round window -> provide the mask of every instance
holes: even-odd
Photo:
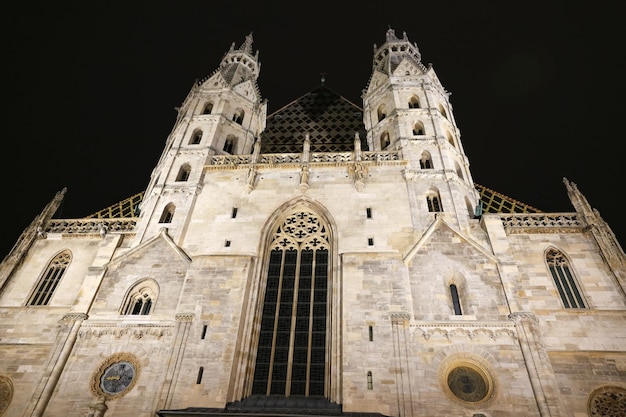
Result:
[[[454,395],[460,399],[467,402],[477,402],[486,398],[490,391],[489,381],[483,373],[473,367],[465,366],[457,366],[450,371],[447,376],[447,383],[449,388]]]

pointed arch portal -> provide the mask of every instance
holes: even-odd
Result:
[[[327,316],[330,242],[328,237],[329,227],[320,217],[307,208],[300,207],[286,214],[273,230],[267,256],[267,279],[264,298],[252,390],[252,394],[269,395],[286,395],[323,396],[328,373],[326,353],[327,341]]]

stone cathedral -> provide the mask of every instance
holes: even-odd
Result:
[[[67,190],[60,190],[25,230],[0,265],[0,417],[185,417],[196,416],[501,417],[614,417],[626,415],[626,255],[611,229],[574,183],[562,179],[573,210],[550,214],[474,182],[449,95],[431,65],[423,65],[417,44],[389,29],[381,46],[374,45],[372,72],[358,105],[322,84],[270,115],[257,83],[261,65],[250,34],[238,47],[233,44],[210,75],[194,83],[183,103],[144,191],[84,218],[62,219],[54,216]]]

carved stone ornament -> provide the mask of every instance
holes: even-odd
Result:
[[[590,394],[588,405],[588,413],[590,417],[621,417],[626,416],[626,389],[615,386],[606,386],[595,390]]]
[[[4,375],[0,375],[0,416],[4,415],[10,404],[12,399],[14,390],[12,382],[10,378]]]
[[[107,400],[118,398],[129,392],[134,386],[139,376],[140,370],[140,365],[139,361],[134,355],[125,352],[121,352],[113,355],[104,360],[94,372],[91,381],[91,390],[96,397],[101,397]]]

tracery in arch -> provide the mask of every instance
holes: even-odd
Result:
[[[328,294],[330,271],[330,249],[329,228],[320,216],[307,208],[300,207],[286,214],[274,227],[268,248],[267,277],[258,342],[252,394],[321,396],[328,395],[329,369],[326,351],[329,339],[327,325],[328,306],[329,300]]]

